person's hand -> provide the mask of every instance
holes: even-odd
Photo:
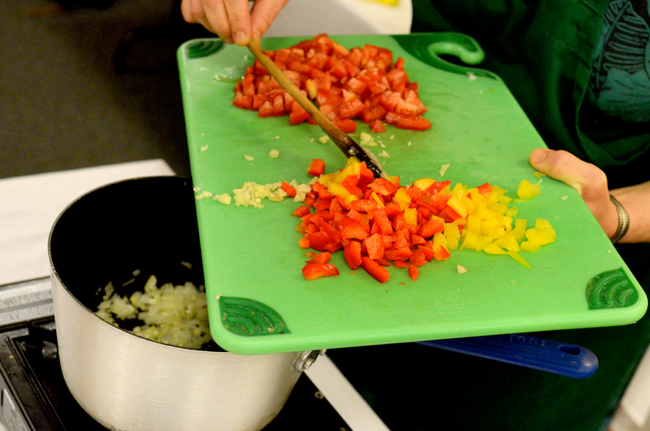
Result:
[[[256,0],[249,12],[249,0],[182,0],[181,9],[184,19],[189,23],[200,23],[208,30],[216,34],[226,43],[230,44],[235,43],[241,46],[247,45],[253,38],[259,41],[263,35],[289,0]]]
[[[604,172],[594,165],[583,161],[570,153],[562,150],[558,151],[545,149],[535,149],[530,156],[529,162],[533,168],[550,177],[563,182],[577,190],[607,235],[611,237],[616,231],[618,224],[618,216],[615,206],[610,200],[607,178]]]

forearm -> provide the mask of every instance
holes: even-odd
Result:
[[[650,242],[650,181],[641,184],[628,187],[611,190],[610,192],[621,204],[629,214],[630,222],[629,228],[625,236],[618,242],[622,243],[645,242]]]

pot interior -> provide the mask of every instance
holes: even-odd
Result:
[[[111,281],[117,294],[129,295],[137,290],[141,291],[150,275],[155,275],[159,286],[165,283],[182,284],[189,281],[200,287],[204,283],[193,190],[190,180],[177,177],[151,177],[123,181],[99,188],[79,198],[63,211],[52,228],[49,247],[51,264],[64,287],[80,302],[92,312],[96,311],[104,293],[103,288]]]

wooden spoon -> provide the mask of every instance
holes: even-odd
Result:
[[[253,40],[248,45],[248,47],[255,57],[266,69],[269,73],[292,98],[304,109],[309,113],[314,120],[325,132],[337,146],[348,158],[354,157],[366,163],[367,167],[373,171],[375,177],[387,177],[379,161],[371,151],[363,148],[359,145],[347,134],[329,120],[300,90],[264,52],[257,41]]]

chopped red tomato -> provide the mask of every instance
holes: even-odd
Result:
[[[343,131],[346,133],[354,133],[356,130],[357,125],[355,121],[350,119],[344,119],[340,120],[336,120],[332,122]]]
[[[348,133],[353,133],[356,129],[355,118],[367,123],[373,122],[372,132],[378,133],[384,130],[384,124],[390,124],[400,128],[424,131],[432,125],[421,116],[427,109],[418,97],[418,84],[410,81],[404,67],[405,59],[399,58],[394,62],[391,50],[368,44],[348,50],[322,33],[310,40],[304,40],[291,47],[265,52],[295,85],[308,96],[332,122],[347,121],[338,126]],[[293,125],[305,122],[316,124],[304,109],[298,109],[294,101],[268,73],[259,61],[255,60],[252,66],[247,66],[244,76],[234,85],[235,94],[232,104],[240,108],[258,111],[258,117],[282,116],[289,114],[289,123]]]
[[[414,130],[426,130],[432,127],[432,124],[426,119],[420,115],[413,116],[404,114],[400,114],[396,112],[388,112],[385,119],[386,123],[394,125],[400,128]]]
[[[385,132],[385,128],[383,122],[379,119],[375,119],[370,122],[370,127],[373,133],[380,133]]]

